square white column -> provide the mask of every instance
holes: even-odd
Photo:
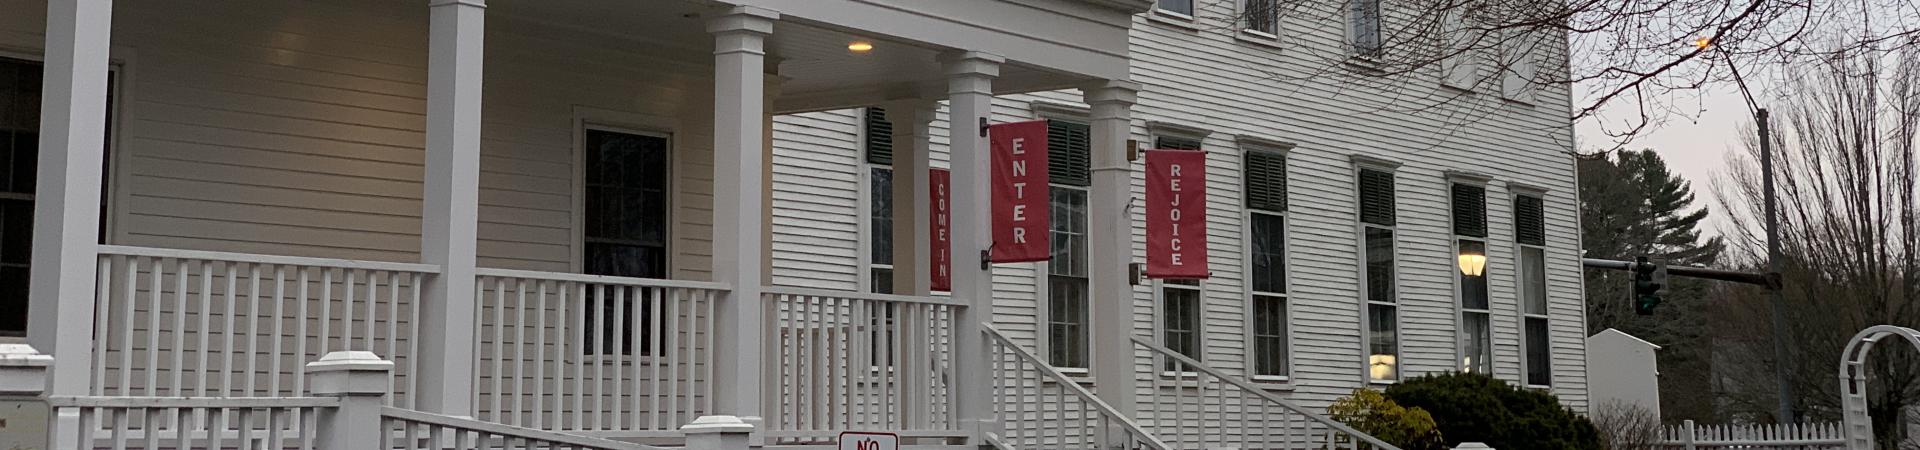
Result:
[[[893,124],[892,141],[895,145],[892,166],[894,292],[901,295],[925,296],[931,294],[931,220],[930,161],[931,146],[930,129],[937,104],[931,100],[912,99],[888,102],[883,105],[889,122]]]
[[[1131,135],[1130,107],[1135,103],[1139,85],[1122,81],[1106,81],[1082,88],[1084,100],[1091,107],[1091,168],[1092,184],[1089,203],[1089,271],[1092,336],[1092,373],[1100,384],[1097,395],[1123,415],[1135,418],[1138,372],[1134,355],[1134,295],[1129,264],[1135,260],[1132,246],[1133,222],[1128,206],[1132,199],[1132,162],[1127,159],[1127,143]]]
[[[91,351],[94,317],[99,211],[106,128],[107,83],[112,5],[110,0],[48,1],[39,149],[29,285],[29,343],[39,351],[54,356],[48,391],[50,395],[89,395]]]
[[[476,313],[475,279],[483,68],[484,0],[430,0],[430,13],[426,153],[422,222],[422,262],[440,266],[441,273],[428,277],[420,306],[420,360],[418,376],[433,383],[421,383],[418,406],[425,411],[458,416],[473,416]]]
[[[715,38],[714,117],[714,188],[713,269],[716,281],[730,284],[731,290],[717,307],[719,327],[729,331],[716,334],[715,389],[717,413],[737,416],[751,424],[763,424],[764,364],[768,323],[761,293],[766,272],[765,235],[767,140],[765,41],[780,14],[770,10],[742,6],[710,20],[707,29]]]
[[[993,431],[991,356],[987,351],[984,327],[992,321],[993,292],[990,266],[983,265],[983,254],[991,245],[990,155],[989,142],[979,125],[991,116],[992,80],[998,76],[1002,57],[978,52],[955,52],[941,55],[948,81],[948,97],[950,105],[950,144],[952,171],[951,195],[953,208],[951,228],[953,260],[952,298],[968,305],[956,315],[955,366],[958,380],[954,410],[963,428],[971,430],[979,443],[985,432]]]

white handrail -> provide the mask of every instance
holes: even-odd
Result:
[[[436,265],[428,264],[288,256],[209,251],[111,245],[98,245],[98,253],[105,255],[140,256],[159,258],[206,260],[261,264],[371,270],[422,273],[439,273],[441,269]]]
[[[786,286],[764,286],[763,293],[773,295],[811,297],[827,297],[843,299],[895,303],[916,303],[942,305],[963,308],[968,307],[966,303],[945,297],[897,295],[862,292],[825,290]]]
[[[1135,335],[1132,339],[1135,344],[1142,346],[1161,356],[1172,358],[1183,365],[1183,369],[1197,371],[1231,385],[1268,403],[1277,405],[1327,427],[1334,431],[1346,434],[1376,447],[1381,450],[1399,450],[1399,448],[1350,427],[1345,424],[1312,411],[1274,395],[1259,386],[1239,378],[1231,376],[1205,365],[1194,359]],[[1157,362],[1153,368],[1156,374],[1161,370]]]
[[[625,277],[521,270],[493,268],[477,268],[475,276],[486,277],[515,278],[556,281],[565,281],[595,284],[684,289],[698,289],[723,291],[730,290],[731,286],[725,283],[681,280]]]
[[[1074,380],[1023,347],[1017,344],[991,325],[983,326],[983,334],[1000,348],[1013,354],[1021,361],[1037,368],[1046,383],[1050,383],[1074,397],[1084,405],[1092,407],[1100,414],[1103,421],[1110,421],[1117,424],[1140,444],[1144,444],[1147,448],[1157,450],[1167,450],[1171,448],[1130,418],[1118,412]],[[1010,389],[1019,390],[1021,386],[1004,386],[996,386],[996,391]],[[997,446],[1005,448],[1013,447],[1010,442],[991,442]],[[995,372],[1001,372],[996,355]],[[1025,394],[1015,392],[1016,396],[1022,397],[1024,402]],[[1065,439],[1064,432],[1055,438]],[[1065,446],[1060,442],[1054,442],[1055,446]],[[999,440],[1003,437],[995,435],[994,440]],[[1001,420],[1003,426],[1007,420]]]
[[[408,427],[422,426],[446,428],[463,432],[475,432],[482,436],[481,441],[485,442],[488,435],[539,442],[553,448],[555,443],[561,446],[593,450],[669,450],[664,448],[564,433],[552,432],[529,428],[517,427],[470,419],[415,411],[401,408],[385,407],[382,411],[382,418],[387,422],[386,429],[404,428],[403,434],[412,432]],[[518,448],[536,448],[541,446],[529,443]],[[419,448],[410,442],[404,448]]]

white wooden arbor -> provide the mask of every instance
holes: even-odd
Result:
[[[1847,449],[1852,450],[1870,450],[1874,448],[1874,433],[1869,410],[1868,387],[1868,374],[1865,366],[1870,352],[1879,341],[1891,337],[1901,338],[1920,351],[1920,330],[1894,325],[1877,325],[1864,330],[1849,340],[1838,369],[1843,406]]]

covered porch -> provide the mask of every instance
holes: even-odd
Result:
[[[982,324],[991,320],[990,273],[973,258],[988,245],[986,141],[972,124],[990,115],[993,95],[1080,87],[1093,110],[1094,174],[1094,298],[1125,298],[1125,256],[1129,244],[1123,218],[1129,177],[1123,158],[1133,86],[1125,81],[1128,18],[1151,1],[1044,0],[891,4],[847,0],[426,2],[48,2],[1,0],[0,46],[7,64],[44,71],[33,90],[41,103],[30,143],[10,150],[37,149],[27,304],[27,342],[54,358],[48,395],[60,397],[304,397],[312,394],[305,365],[332,351],[365,350],[393,362],[388,405],[531,428],[628,439],[673,441],[692,418],[716,413],[746,417],[770,442],[815,443],[846,429],[889,430],[929,442],[969,442],[993,420],[991,360]],[[895,127],[896,232],[894,296],[770,285],[768,232],[771,115],[884,104]],[[938,297],[928,290],[928,159],[936,101],[961,125],[945,137],[954,154],[953,292]],[[1129,413],[1131,394],[1117,388],[1109,401]],[[1095,337],[1124,343],[1132,330],[1113,328]],[[83,425],[62,416],[56,432],[75,436]],[[1131,376],[1131,361],[1104,358]]]

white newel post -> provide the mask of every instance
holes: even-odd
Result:
[[[756,427],[734,416],[700,416],[690,423],[681,427],[680,431],[686,436],[685,450],[745,450],[749,448],[749,435]]]
[[[316,421],[316,450],[359,450],[385,448],[381,426],[384,399],[389,393],[388,377],[394,365],[371,352],[363,351],[337,351],[326,354],[319,360],[306,365],[312,392],[315,396],[339,398],[339,407],[318,410]]]
[[[1494,450],[1493,448],[1483,443],[1475,442],[1467,442],[1453,448],[1455,450]]]
[[[983,253],[991,246],[990,171],[990,144],[980,128],[981,121],[991,117],[992,83],[1005,59],[995,55],[977,52],[955,52],[941,55],[949,81],[952,218],[952,297],[968,305],[956,317],[954,369],[958,380],[954,409],[962,427],[973,432],[974,442],[983,442],[984,433],[996,431],[992,414],[991,356],[988,352],[984,326],[992,321],[993,292],[990,267],[982,261]]]
[[[720,328],[732,331],[716,335],[716,412],[733,415],[750,424],[763,424],[764,352],[767,321],[761,293],[765,273],[764,242],[766,104],[765,93],[765,38],[771,34],[779,13],[755,7],[736,7],[710,21],[707,29],[715,38],[714,117],[714,185],[713,270],[716,280],[732,286],[717,311]]]
[[[1123,81],[1106,81],[1082,88],[1084,101],[1091,107],[1091,165],[1092,187],[1089,208],[1089,273],[1091,288],[1093,375],[1098,381],[1097,395],[1124,416],[1136,417],[1136,369],[1132,339],[1134,332],[1134,298],[1130,264],[1133,260],[1132,219],[1128,207],[1132,199],[1131,167],[1126,146],[1131,134],[1130,108],[1135,104],[1139,84]]]
[[[434,382],[421,384],[418,403],[420,410],[468,418],[474,414],[472,401],[476,344],[475,273],[481,120],[484,0],[430,0],[429,75],[422,233],[422,262],[441,267],[441,273],[428,277],[420,307],[421,362],[417,376]]]
[[[93,335],[100,191],[105,144],[107,89],[112,1],[108,0],[48,1],[39,152],[31,254],[28,343],[54,358],[45,391],[53,395],[90,395],[91,341]],[[53,448],[77,448],[80,424],[78,408],[52,415],[49,432],[59,440],[48,444]]]
[[[888,102],[883,105],[888,120],[892,123],[894,150],[892,165],[892,179],[894,255],[894,293],[902,295],[926,296],[930,294],[931,213],[929,177],[931,145],[930,128],[937,104],[932,100],[911,99]]]
[[[38,401],[47,388],[48,369],[53,363],[53,357],[41,354],[28,344],[0,344],[0,399],[15,401]],[[78,448],[77,446],[59,447],[48,446],[45,436],[21,436],[16,434],[5,439],[15,445],[27,448]],[[0,414],[0,418],[32,417],[29,409],[13,409]],[[78,437],[77,431],[72,435],[67,435],[69,440]],[[71,445],[77,443],[70,440],[62,443]],[[58,409],[49,409],[50,413]]]

